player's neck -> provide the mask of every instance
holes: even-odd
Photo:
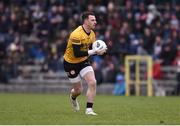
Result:
[[[91,30],[87,25],[83,24],[82,26],[86,33],[88,34],[92,31]]]

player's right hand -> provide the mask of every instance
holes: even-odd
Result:
[[[102,55],[107,51],[107,47],[101,47],[103,48],[98,48],[100,49],[96,50],[96,54],[98,55]]]

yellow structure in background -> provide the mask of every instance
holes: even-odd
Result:
[[[153,66],[152,57],[150,56],[144,56],[134,55],[132,56],[126,56],[125,59],[125,73],[126,89],[126,96],[129,96],[130,94],[130,85],[134,84],[135,86],[135,92],[136,96],[139,96],[140,94],[140,90],[141,84],[146,84],[147,86],[147,94],[148,96],[152,96],[153,95],[152,80],[153,79],[152,72],[152,64]],[[135,64],[134,68],[135,66],[134,80],[132,80],[131,76],[130,78],[131,74],[131,70],[130,69],[132,61],[134,64],[135,62],[134,66]],[[147,65],[146,69],[146,73],[141,73],[140,69],[141,65],[140,63],[144,62],[143,63],[145,62]],[[141,74],[146,75],[146,80],[144,80],[140,78]]]

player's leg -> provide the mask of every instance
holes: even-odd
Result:
[[[76,82],[78,83],[73,83],[73,86],[70,92],[70,93],[72,97],[72,98],[76,98],[77,97],[81,94],[83,90],[82,83],[80,82]]]
[[[72,88],[70,92],[70,101],[74,110],[77,111],[80,109],[79,104],[77,100],[77,98],[81,93],[83,89],[82,86],[81,82],[81,78],[79,74],[78,66],[67,62],[65,60],[64,62],[64,66],[65,72],[66,72],[69,79],[72,85]]]
[[[87,99],[86,114],[93,115],[98,115],[93,111],[92,107],[93,108],[94,99],[96,95],[96,81],[94,71],[92,67],[90,66],[88,66],[86,67],[80,71],[80,74],[85,80],[88,85],[87,94],[86,92]]]
[[[81,82],[76,82],[78,83],[74,83],[72,88],[70,92],[70,101],[74,110],[77,111],[81,110],[80,109],[79,104],[77,98],[82,92],[83,90]]]
[[[94,72],[93,71],[89,71],[89,72],[85,74],[84,78],[86,81],[88,85],[87,94],[86,93],[87,97],[87,101],[90,103],[93,103],[94,101],[94,100],[96,93],[96,80],[94,76]]]
[[[73,84],[72,88],[70,92],[70,101],[74,110],[77,111],[81,110],[80,109],[79,104],[77,98],[81,93],[82,93],[83,89],[81,81],[81,77],[80,79],[79,74],[77,77],[72,79],[73,78],[69,78],[70,82]]]

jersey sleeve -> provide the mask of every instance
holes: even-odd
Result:
[[[70,38],[70,42],[71,41],[73,45],[81,45],[80,35],[78,34],[71,34]]]
[[[88,56],[88,52],[86,51],[82,51],[81,48],[82,46],[80,34],[76,32],[77,33],[72,33],[70,37],[70,40],[72,44],[74,55],[76,57],[81,57]]]

